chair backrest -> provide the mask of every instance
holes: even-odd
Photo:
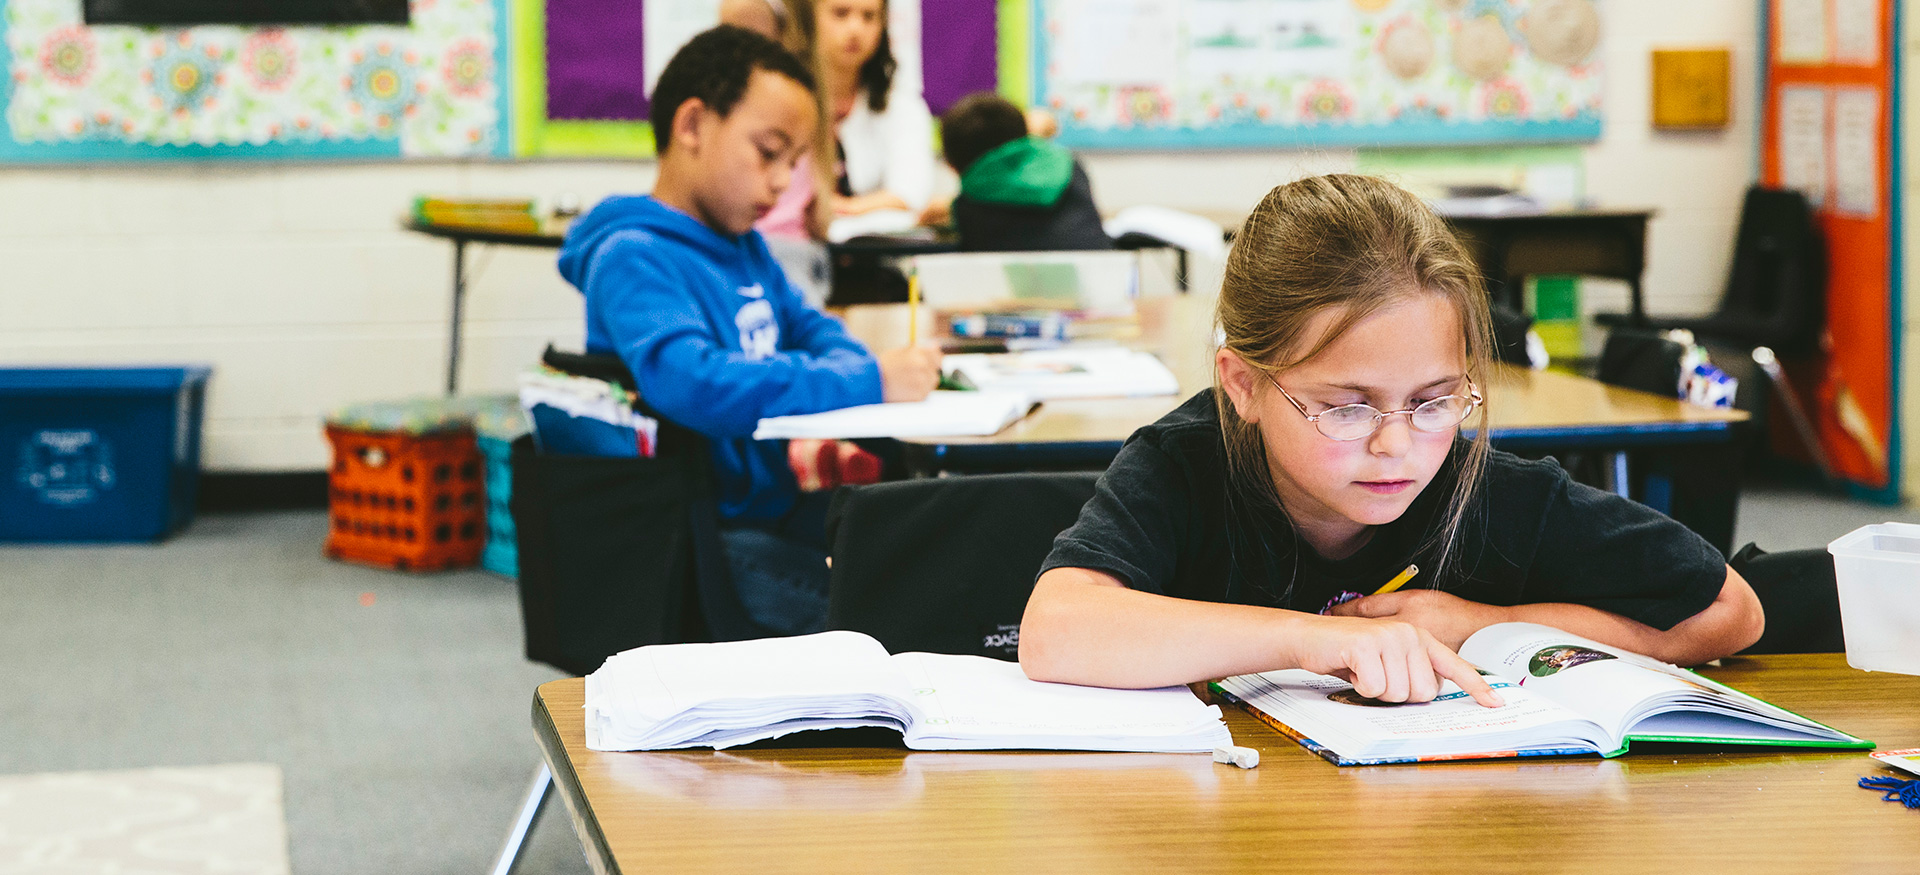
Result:
[[[827,628],[857,630],[874,636],[892,652],[917,651],[982,655],[1011,660],[1017,658],[1019,624],[1036,575],[1057,534],[1075,523],[1082,506],[1092,497],[1097,472],[996,474],[913,480],[843,488],[835,497],[828,524],[833,556]]]
[[[1708,332],[1752,346],[1767,345],[1786,356],[1815,349],[1825,320],[1826,261],[1823,241],[1809,203],[1800,192],[1753,187],[1745,194],[1728,283]]]
[[[1682,344],[1666,339],[1655,332],[1618,327],[1609,333],[1602,353],[1597,376],[1602,382],[1670,397],[1678,397],[1681,361],[1686,349]]]

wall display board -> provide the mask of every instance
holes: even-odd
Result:
[[[1593,0],[1033,0],[1034,97],[1061,116],[1063,143],[1077,147],[1142,148],[1450,144],[1598,139],[1601,128],[1600,10]]]
[[[170,28],[84,24],[79,0],[5,0],[0,10],[0,61],[8,73],[0,85],[0,161],[35,162],[242,158],[507,156],[506,93],[503,84],[507,42],[505,0],[413,0],[409,25],[260,28],[216,25]]]
[[[1900,354],[1901,299],[1896,282],[1901,260],[1900,198],[1893,196],[1893,181],[1900,179],[1901,134],[1899,123],[1899,9],[1894,0],[1771,0],[1764,8],[1767,39],[1764,69],[1761,176],[1763,184],[1799,190],[1815,205],[1828,253],[1827,350],[1807,361],[1786,364],[1814,419],[1822,446],[1838,474],[1859,486],[1868,496],[1890,501],[1899,500],[1900,445],[1896,404]]]
[[[515,154],[531,156],[652,156],[652,128],[647,122],[653,85],[670,57],[692,36],[718,23],[720,0],[513,0],[515,143]],[[909,87],[918,86],[936,115],[966,93],[996,88],[1003,32],[996,0],[898,0],[889,4],[889,30],[898,81]]]

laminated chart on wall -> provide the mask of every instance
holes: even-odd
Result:
[[[1602,92],[1600,57],[1601,11],[1593,0],[1036,0],[1033,40],[1035,98],[1062,118],[1062,142],[1072,146],[1126,148],[1449,144],[1597,139],[1601,130]]]
[[[508,148],[504,73],[507,38],[504,0],[413,0],[410,25],[263,28],[216,25],[168,28],[84,24],[77,0],[6,0],[0,7],[0,55],[7,72],[0,126],[0,161],[100,161],[193,158],[336,158],[505,156]]]

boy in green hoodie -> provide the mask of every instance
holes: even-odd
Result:
[[[952,201],[951,214],[963,251],[998,251],[1108,250],[1115,246],[1102,227],[1085,172],[1067,149],[1029,135],[1025,115],[1017,106],[995,94],[984,91],[963,97],[942,116],[943,156],[961,177],[960,194]]]

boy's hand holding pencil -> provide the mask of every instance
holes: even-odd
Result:
[[[882,352],[876,356],[883,381],[883,397],[886,402],[912,402],[924,400],[936,387],[940,379],[941,355],[936,348],[922,346],[910,346]]]

